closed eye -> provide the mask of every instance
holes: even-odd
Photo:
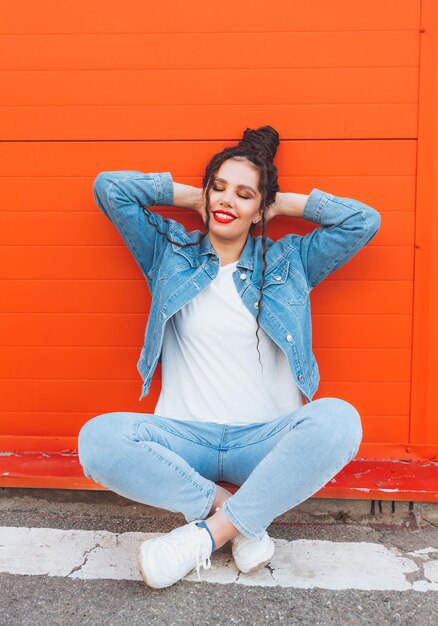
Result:
[[[238,195],[239,197],[245,199],[250,199],[250,197],[239,194]],[[223,191],[223,189],[219,188],[213,186],[213,190],[218,191]]]

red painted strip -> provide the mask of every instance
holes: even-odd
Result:
[[[438,462],[414,460],[406,461],[381,459],[377,460],[355,459],[345,467],[322,489],[313,496],[323,498],[372,499],[405,501],[438,502]],[[3,453],[0,457],[0,487],[11,487],[56,488],[102,490],[105,488],[84,477],[77,455],[69,453]],[[238,488],[222,482],[233,492]]]

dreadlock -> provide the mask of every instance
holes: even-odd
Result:
[[[227,147],[212,157],[206,168],[202,184],[205,200],[205,210],[206,214],[205,229],[200,235],[197,241],[183,244],[171,239],[154,224],[150,221],[150,213],[142,206],[143,211],[149,222],[166,240],[182,248],[198,245],[209,232],[210,216],[209,206],[210,208],[209,195],[216,175],[223,162],[229,159],[246,160],[259,172],[259,190],[261,194],[261,201],[260,208],[262,216],[261,222],[262,232],[262,277],[256,317],[257,327],[256,335],[257,339],[257,349],[259,356],[259,361],[263,369],[259,347],[259,332],[260,328],[259,319],[261,312],[266,266],[266,210],[275,200],[276,194],[279,190],[277,179],[277,169],[273,162],[279,142],[278,132],[272,126],[264,126],[255,130],[248,128],[244,131],[243,136],[238,145]],[[250,231],[258,225],[251,224]]]

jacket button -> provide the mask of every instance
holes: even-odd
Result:
[[[286,338],[288,342],[291,342],[292,341],[292,337],[289,333]]]
[[[258,309],[259,307],[259,306],[258,302],[255,302],[254,304],[254,308]]]
[[[277,281],[281,280],[281,276],[279,275],[275,275],[274,277]]]
[[[241,279],[244,280],[246,279],[246,273],[241,273],[240,276]]]
[[[303,376],[301,373],[298,377],[299,381],[303,381]]]

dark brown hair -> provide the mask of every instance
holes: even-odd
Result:
[[[205,198],[205,208],[206,214],[205,231],[201,233],[198,241],[184,244],[171,240],[166,233],[161,232],[150,220],[148,212],[143,208],[144,213],[153,227],[170,242],[182,247],[198,245],[203,238],[208,234],[210,218],[209,205],[209,194],[216,175],[222,164],[228,159],[245,160],[252,164],[259,173],[259,190],[261,194],[261,201],[260,208],[262,217],[261,221],[262,233],[262,278],[256,319],[257,325],[257,348],[260,364],[259,338],[258,333],[260,327],[259,323],[265,278],[266,262],[266,210],[275,200],[276,193],[279,189],[277,178],[277,169],[273,162],[279,143],[279,134],[272,126],[264,126],[254,130],[249,128],[244,131],[241,141],[235,146],[228,147],[213,156],[207,165],[203,179],[202,185]],[[249,232],[259,225],[252,224]]]

